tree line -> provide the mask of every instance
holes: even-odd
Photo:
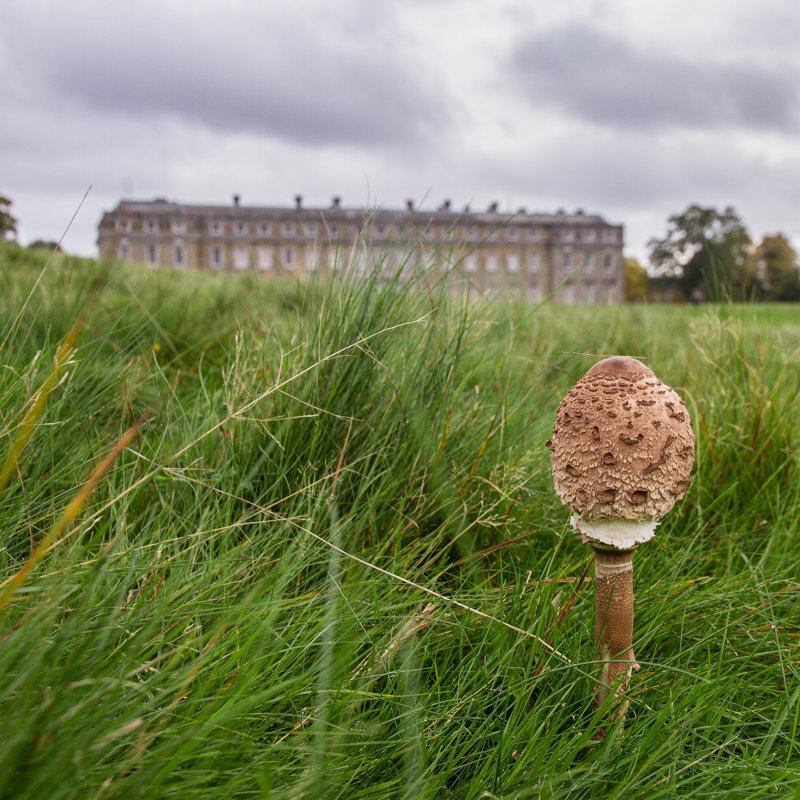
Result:
[[[765,235],[758,244],[754,242],[742,221],[731,206],[721,210],[694,204],[681,213],[669,216],[666,237],[651,239],[648,245],[650,268],[649,273],[635,261],[626,259],[626,293],[629,300],[654,299],[658,300],[719,301],[800,301],[800,267],[797,254],[783,233]]]

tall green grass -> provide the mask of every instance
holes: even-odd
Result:
[[[83,329],[70,364],[52,391],[2,496],[0,566],[4,580],[16,574],[83,487],[98,462],[144,414],[149,419],[100,479],[81,515],[60,533],[0,615],[0,796],[27,798],[419,798],[774,797],[800,793],[800,557],[796,398],[800,389],[800,311],[768,307],[600,308],[467,303],[422,276],[411,282],[367,280],[302,285],[231,276],[177,273],[57,258],[49,267],[13,247],[3,247],[1,421],[4,459],[66,333],[80,317]],[[593,710],[591,554],[574,536],[551,488],[546,442],[560,398],[597,358],[624,352],[644,359],[688,400],[698,440],[696,477],[688,496],[663,523],[654,541],[636,553],[636,652],[642,668],[631,684],[629,718],[600,743],[592,737],[605,722]]]

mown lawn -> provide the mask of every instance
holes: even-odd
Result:
[[[2,284],[0,418],[5,479],[0,550],[0,797],[51,798],[747,798],[800,796],[800,411],[800,307],[763,306],[597,308],[466,303],[420,277],[412,288],[375,282],[299,285],[250,277],[178,273],[57,258],[45,269],[45,257],[6,244],[0,250]],[[628,720],[597,740],[604,718],[594,712],[592,553],[573,533],[551,486],[547,441],[561,397],[595,360],[615,352],[640,357],[687,400],[697,439],[696,473],[691,490],[636,555],[636,653],[641,666],[630,687]],[[84,506],[76,505],[94,470],[117,445]],[[54,367],[61,343],[72,334],[76,346]]]

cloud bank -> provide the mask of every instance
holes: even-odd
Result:
[[[649,131],[666,128],[702,129],[734,127],[794,132],[798,121],[798,72],[789,66],[765,65],[750,61],[718,61],[709,59],[705,53],[691,59],[674,54],[659,46],[649,47],[603,30],[587,22],[575,21],[553,29],[532,32],[519,37],[507,61],[516,86],[529,102],[554,107],[577,119],[613,128]]]
[[[84,15],[68,4],[58,25],[40,25],[31,5],[43,10],[43,3],[10,4],[17,11],[5,19],[13,33],[4,39],[9,58],[17,65],[24,64],[25,81],[38,84],[37,90],[90,111],[120,114],[136,120],[166,118],[201,125],[213,131],[258,134],[311,145],[344,144],[356,146],[412,144],[447,123],[446,99],[432,80],[385,30],[375,29],[371,14],[332,15],[325,8],[281,3],[223,6],[150,2],[132,4],[82,3]]]

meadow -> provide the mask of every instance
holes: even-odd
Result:
[[[747,798],[800,796],[800,412],[800,307],[755,305],[580,307],[465,301],[423,275],[408,285],[371,279],[309,284],[104,264],[26,251],[11,244],[0,246],[2,370],[0,374],[0,581],[0,797],[57,800],[69,798]],[[547,442],[561,397],[597,359],[616,352],[642,358],[687,401],[698,443],[692,488],[634,557],[636,597],[635,649],[641,668],[630,683],[628,718],[597,737],[607,721],[594,707],[592,552],[573,532],[552,487]]]

